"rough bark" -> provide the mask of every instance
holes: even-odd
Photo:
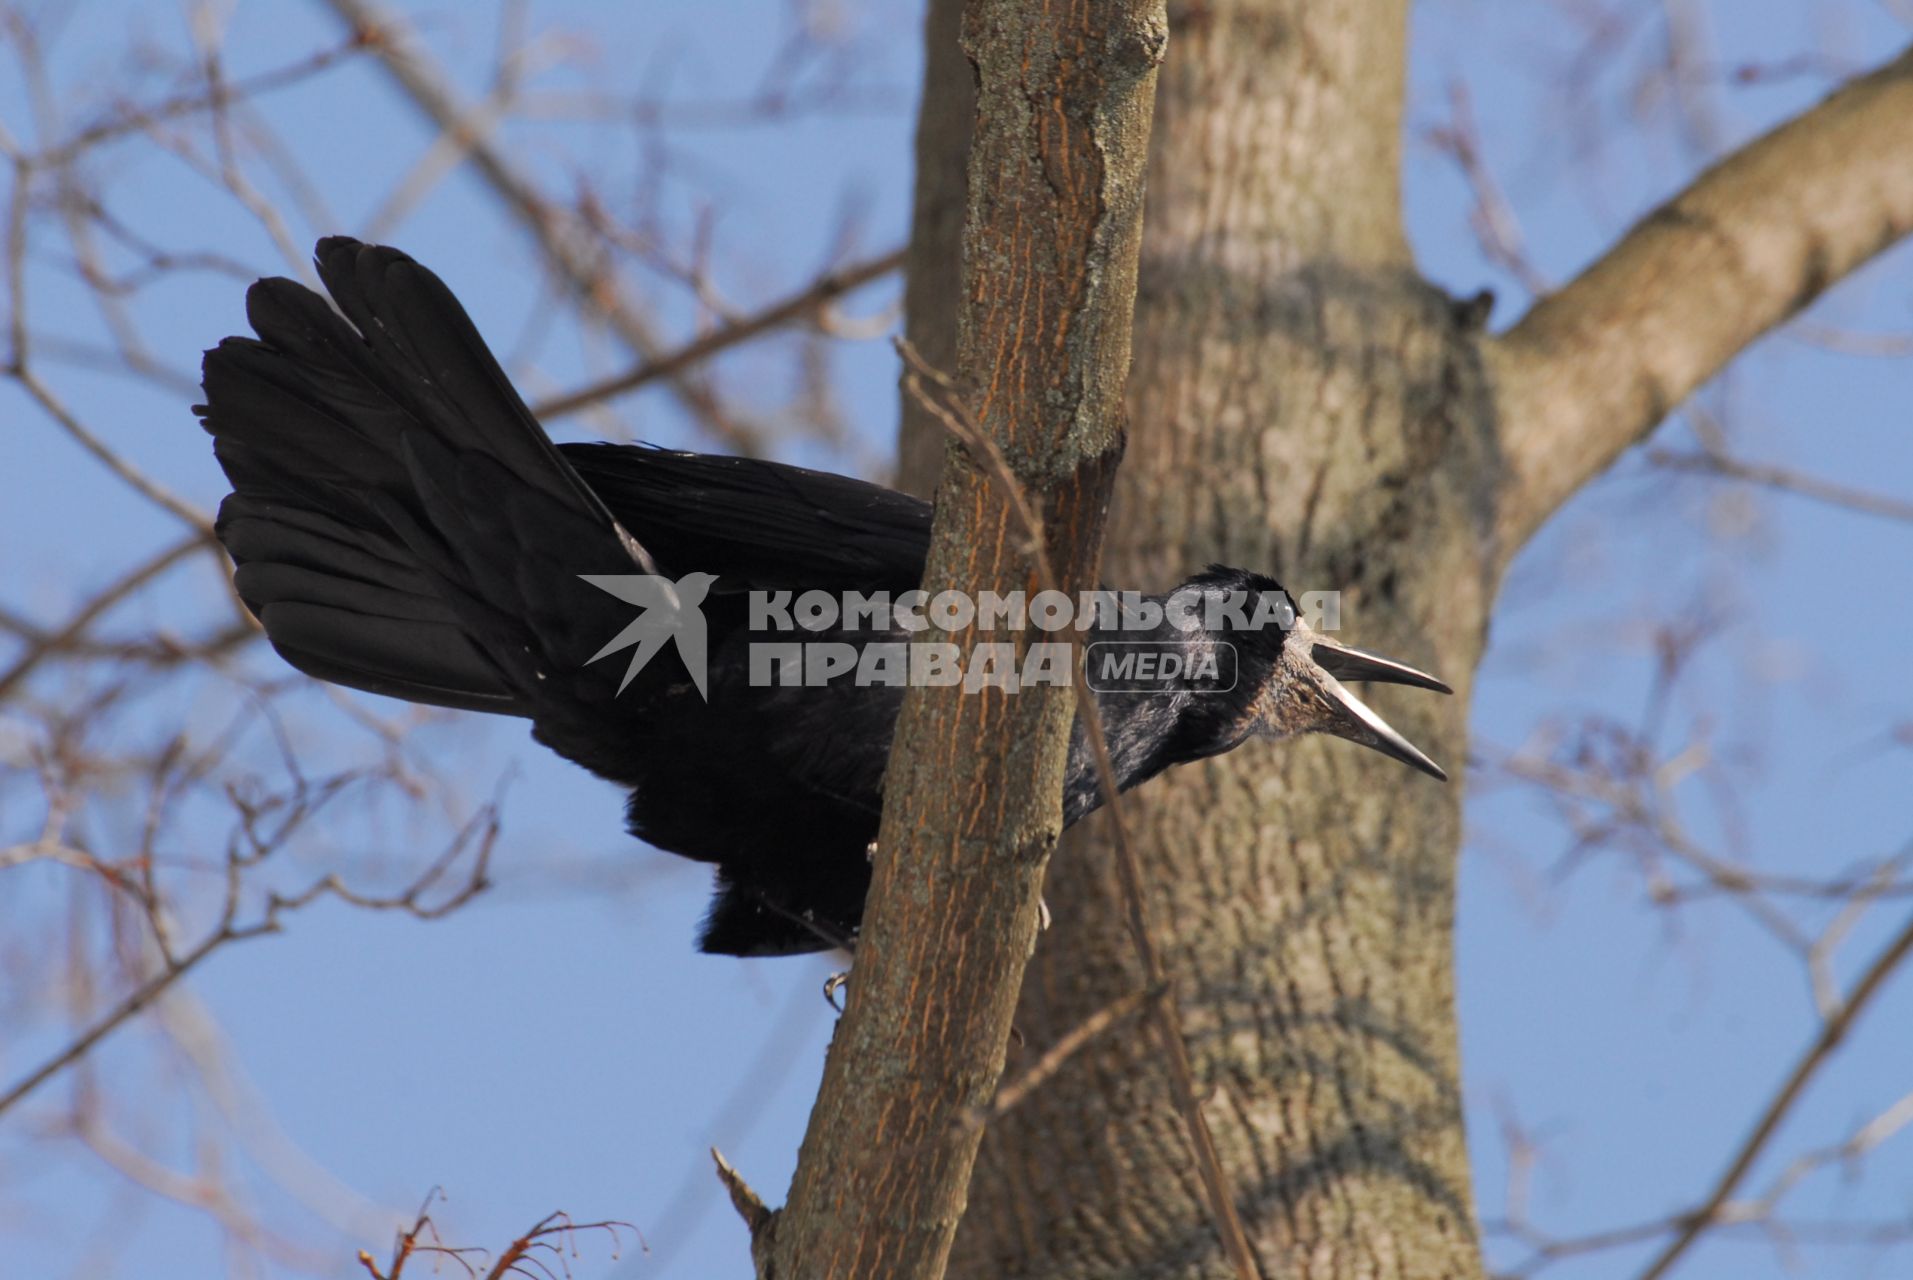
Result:
[[[960,46],[963,0],[928,0],[924,24],[925,61],[914,151],[916,157],[911,234],[907,252],[903,315],[905,332],[928,366],[941,370],[956,369],[956,321],[961,299],[962,232],[969,147],[975,107],[975,74]],[[905,391],[900,402],[898,484],[907,491],[926,496],[933,491],[943,460],[948,435],[919,399]]]
[[[1340,589],[1351,638],[1440,672],[1459,688],[1454,700],[1375,693],[1381,711],[1456,772],[1464,759],[1466,694],[1492,592],[1482,561],[1498,467],[1476,340],[1451,302],[1415,277],[1400,224],[1398,178],[1406,13],[1401,0],[1321,5],[1289,2],[1192,6],[1176,28],[1159,89],[1130,403],[1139,429],[1112,517],[1105,576],[1126,586],[1160,587],[1213,560],[1271,571],[1294,589]],[[1151,890],[1152,927],[1170,963],[1211,1125],[1265,1276],[1468,1276],[1479,1272],[1461,1117],[1451,971],[1451,927],[1460,784],[1443,787],[1345,743],[1252,744],[1224,758],[1176,771],[1136,793],[1133,814]],[[1142,1037],[1105,1037],[990,1131],[952,1270],[967,1277],[1227,1276],[1157,1056]],[[1051,868],[1049,900],[1057,918],[1032,964],[1016,1020],[1035,1052],[1138,982],[1106,851],[1092,839],[1070,840]]]
[[[1907,230],[1905,58],[1713,171],[1500,342],[1476,331],[1480,309],[1445,298],[1416,275],[1402,233],[1398,184],[1406,0],[1214,0],[1175,7],[1152,147],[1130,402],[1139,429],[1118,484],[1103,577],[1124,586],[1159,587],[1214,559],[1271,571],[1292,587],[1341,589],[1348,637],[1441,672],[1459,691],[1449,702],[1374,689],[1377,707],[1459,775],[1446,789],[1341,742],[1254,745],[1154,781],[1130,799],[1157,937],[1167,956],[1215,1135],[1266,1276],[1479,1276],[1463,1134],[1454,1017],[1451,934],[1467,700],[1501,569],[1540,520],[1747,343]],[[973,1279],[1229,1276],[1156,1052],[1136,1031],[1096,1037],[988,1132],[950,1271]],[[1056,925],[1042,937],[1016,1016],[1027,1063],[1139,985],[1112,864],[1091,825],[1064,842],[1047,879]],[[915,243],[912,270],[950,258],[951,244]],[[937,312],[911,313],[912,340],[933,343]],[[930,157],[920,157],[919,200],[939,198]],[[950,134],[922,131],[922,145],[953,145]]]
[[[940,1277],[964,1203],[979,1134],[969,1118],[993,1097],[1018,991],[1035,935],[1040,878],[1061,827],[1060,791],[1074,696],[1068,688],[1026,688],[1016,694],[951,686],[912,689],[898,724],[871,891],[853,979],[785,1211],[759,1235],[761,1268],[780,1278]],[[1011,0],[976,0],[964,11],[964,45],[978,72],[976,144],[970,159],[957,372],[962,406],[1007,460],[1022,495],[1040,512],[1047,566],[1063,590],[1093,586],[1110,486],[1123,446],[1122,412],[1153,88],[1167,26],[1160,0],[1098,0],[1049,11]],[[980,456],[952,447],[943,470],[924,588],[1034,592],[1045,578],[1011,493]],[[950,637],[967,648],[990,638],[973,628]]]

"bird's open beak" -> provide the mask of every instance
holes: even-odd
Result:
[[[1423,671],[1364,650],[1317,638],[1309,651],[1322,676],[1317,682],[1328,706],[1328,715],[1316,729],[1365,745],[1444,782],[1448,777],[1447,773],[1342,685],[1344,681],[1364,681],[1407,685],[1452,694],[1450,686]]]

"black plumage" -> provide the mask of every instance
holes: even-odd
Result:
[[[929,541],[930,505],[879,485],[765,461],[604,444],[554,444],[530,414],[448,288],[401,252],[340,237],[320,241],[315,262],[338,311],[296,281],[261,279],[246,297],[255,338],[228,338],[206,354],[201,418],[233,487],[216,526],[237,565],[236,585],[281,656],[314,677],[414,702],[527,717],[539,742],[630,791],[629,829],[656,847],[717,866],[718,890],[699,944],[721,954],[785,954],[852,942],[861,916],[900,686],[765,687],[751,680],[749,592],[906,593],[918,586]],[[1351,696],[1335,678],[1388,680],[1446,689],[1431,677],[1298,628],[1183,632],[1166,624],[1121,638],[1185,650],[1225,643],[1233,649],[1231,689],[1213,693],[1196,682],[1098,696],[1123,788],[1173,765],[1227,751],[1249,737],[1322,730],[1365,742],[1439,777],[1441,772]],[[662,652],[621,689],[623,659],[592,660],[632,619],[632,606],[584,579],[655,572],[674,579],[701,573],[709,682],[700,691],[677,652]],[[1064,819],[1075,822],[1102,799],[1080,725],[1070,752]],[[1183,584],[1186,592],[1286,596],[1271,579],[1217,566]],[[864,645],[910,639],[894,625],[797,637]]]

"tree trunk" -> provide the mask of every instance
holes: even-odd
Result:
[[[1130,399],[1138,433],[1119,483],[1103,576],[1125,587],[1163,588],[1212,560],[1272,572],[1293,590],[1340,589],[1345,636],[1441,673],[1458,688],[1454,700],[1376,690],[1377,709],[1458,774],[1465,757],[1467,694],[1492,599],[1493,425],[1469,315],[1414,274],[1401,225],[1398,183],[1406,0],[1184,5],[1158,89]],[[1265,1276],[1474,1276],[1479,1269],[1458,1083],[1451,940],[1461,781],[1442,786],[1344,742],[1261,743],[1171,774],[1136,793],[1132,809],[1158,938],[1176,986],[1207,1114]],[[987,1135],[951,1274],[985,1277],[1229,1276],[1159,1059],[1146,1034],[1117,1032],[1095,1041]],[[1091,830],[1057,855],[1047,885],[1056,924],[1041,940],[1016,1018],[1030,1057],[1140,982],[1109,855]]]
[[[1129,799],[1156,937],[1174,983],[1209,1123],[1266,1277],[1477,1276],[1481,1273],[1462,1125],[1451,944],[1468,699],[1501,569],[1542,520],[1750,342],[1913,230],[1913,48],[1715,166],[1497,340],[1481,333],[1482,307],[1447,298],[1416,274],[1401,225],[1399,180],[1407,0],[1186,0],[1174,6],[1152,140],[1129,399],[1137,434],[1118,482],[1102,576],[1125,588],[1161,589],[1213,560],[1273,573],[1294,590],[1340,590],[1345,637],[1439,672],[1458,689],[1452,701],[1382,687],[1367,696],[1457,777],[1445,787],[1341,741],[1253,745],[1156,780]],[[986,1135],[950,1272],[975,1279],[1231,1276],[1152,1039],[1131,1021],[1092,1040]],[[1016,1017],[1028,1062],[1141,986],[1112,860],[1091,820],[1054,857],[1046,889],[1056,920],[1030,965]],[[935,273],[957,250],[921,203],[952,199],[949,159],[928,153],[964,140],[926,101],[912,270],[911,338],[930,349],[951,315],[935,305]],[[931,0],[928,85],[949,84],[961,57],[943,36],[953,0]],[[923,484],[923,423],[905,413],[905,483]]]

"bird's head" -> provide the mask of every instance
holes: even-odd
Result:
[[[1222,566],[1215,566],[1182,586],[1172,598],[1194,604],[1188,593],[1238,606],[1209,614],[1204,629],[1214,639],[1229,642],[1236,650],[1238,703],[1250,734],[1275,739],[1310,733],[1326,733],[1357,742],[1445,782],[1448,774],[1345,687],[1352,681],[1403,684],[1447,694],[1453,691],[1446,683],[1409,665],[1346,644],[1310,627],[1297,610],[1293,598],[1272,578]]]

